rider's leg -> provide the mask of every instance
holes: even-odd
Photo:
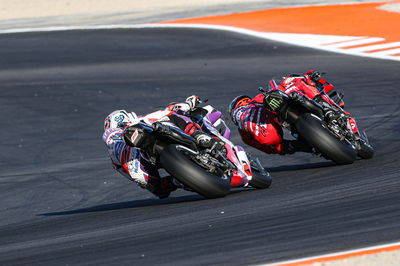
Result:
[[[169,196],[171,192],[177,189],[177,187],[174,183],[173,178],[169,176],[165,177],[160,177],[158,170],[154,165],[149,162],[141,155],[140,150],[136,149],[135,154],[132,153],[131,160],[124,164],[123,167],[128,175],[128,178],[138,184],[139,186],[148,190],[155,195],[160,198],[165,198]]]

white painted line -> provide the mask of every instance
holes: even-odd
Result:
[[[347,49],[347,51],[358,52],[372,51],[375,50],[383,49],[396,47],[400,47],[400,42],[390,42],[392,43],[387,43],[374,45],[366,46],[355,48]]]
[[[356,40],[366,39],[368,37],[349,37],[349,38],[343,41],[337,41],[329,43],[324,43],[323,45],[329,46],[332,45],[345,42],[345,41]]]
[[[375,37],[371,38],[366,38],[364,39],[351,41],[338,43],[337,44],[327,45],[327,47],[334,48],[342,48],[352,46],[365,44],[377,42],[386,40],[383,38],[378,37]]]
[[[337,41],[342,41],[347,38],[354,38],[354,36],[338,36],[309,34],[292,34],[260,32],[235,27],[214,25],[194,24],[133,24],[135,25],[127,24],[115,25],[82,26],[66,26],[56,27],[34,28],[13,29],[7,30],[0,30],[0,34],[20,33],[37,32],[69,31],[74,30],[96,30],[119,29],[138,29],[155,28],[153,29],[162,28],[180,28],[197,29],[216,30],[232,32],[264,39],[273,40],[285,43],[317,49],[339,53],[374,58],[400,61],[400,57],[381,54],[371,53],[353,52],[338,48],[329,46],[323,46],[322,43],[335,42],[335,37]],[[385,40],[382,38],[370,38],[368,39],[381,40]],[[313,39],[309,37],[313,35]],[[324,38],[328,38],[324,42]],[[321,39],[318,41],[314,40]]]
[[[307,45],[311,44],[316,45],[326,45],[330,44],[346,42],[361,39],[359,38],[365,39],[366,37],[339,36],[333,35],[326,35],[308,34],[286,33],[278,33],[264,32],[266,33],[259,32],[259,34],[262,34],[269,39],[278,40],[286,40],[294,42],[298,45]]]
[[[400,48],[396,49],[394,49],[382,51],[373,53],[375,55],[389,55],[400,54]]]
[[[346,257],[346,258],[359,256],[367,254],[372,254],[391,251],[400,250],[400,242],[396,242],[394,243],[374,246],[358,249],[351,250],[342,252],[330,253],[318,256],[309,257],[293,260],[284,261],[270,264],[260,264],[260,266],[277,266],[292,265],[309,264],[314,263],[320,261],[326,262],[327,261],[333,261],[338,259],[341,257]]]

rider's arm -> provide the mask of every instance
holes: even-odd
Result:
[[[116,141],[121,140],[121,136],[123,132],[123,130],[118,128],[110,128],[104,132],[102,138],[108,148],[111,148]]]
[[[251,100],[252,102],[261,103],[261,105],[264,101],[265,95],[261,93],[257,95]]]
[[[123,166],[126,162],[124,161],[125,157],[121,155],[125,152],[126,153],[127,148],[122,136],[123,130],[118,128],[110,128],[104,132],[103,137],[103,141],[105,142],[111,161],[111,163],[114,169],[126,178],[131,179],[129,173],[125,170]]]
[[[169,116],[168,115],[169,120],[179,128],[183,130],[186,134],[191,135],[197,130],[201,130],[201,128],[198,124],[194,122],[188,117],[181,114],[175,113],[174,113]]]
[[[175,113],[169,116],[170,121],[180,128],[181,129],[188,135],[193,137],[199,145],[203,147],[207,147],[211,146],[215,143],[215,139],[213,138],[208,134],[206,134],[201,126],[190,118],[186,116],[179,114]]]
[[[333,85],[323,78],[322,78],[321,74],[318,71],[310,70],[306,72],[306,77],[309,77],[314,83],[315,81],[315,85],[319,90],[321,94],[322,95],[326,94],[333,102],[342,108],[344,107],[344,102],[342,99],[343,95],[340,95],[336,90]]]

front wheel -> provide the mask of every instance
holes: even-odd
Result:
[[[253,169],[252,174],[252,179],[249,181],[249,185],[254,188],[259,189],[265,189],[270,187],[272,182],[272,178],[270,174],[267,172],[266,171],[262,172],[254,171]]]
[[[249,182],[249,185],[254,188],[259,189],[265,189],[270,187],[272,182],[272,178],[268,171],[265,170],[258,158],[253,159],[248,153],[248,156],[251,162],[252,178]]]
[[[363,159],[371,159],[374,155],[374,150],[372,146],[367,142],[361,139],[356,143],[357,145],[357,155]]]
[[[310,144],[314,147],[318,149],[324,156],[332,160],[337,164],[341,165],[346,164],[350,164],[354,162],[356,158],[356,154],[355,147],[353,146],[345,140],[340,140],[332,133],[329,130],[326,126],[325,122],[313,115],[309,113],[305,113],[299,117],[295,124],[295,126],[299,134]]]
[[[168,146],[160,153],[160,161],[163,167],[168,173],[176,178],[185,185],[206,198],[217,198],[226,196],[230,190],[230,182],[229,178],[216,176],[208,172],[187,157],[184,150],[179,148],[182,146],[173,144]]]

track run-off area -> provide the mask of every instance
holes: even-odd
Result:
[[[111,264],[126,265],[242,265],[274,263],[398,242],[400,238],[399,154],[400,146],[399,61],[348,55],[304,47],[223,29],[173,25],[150,25],[146,26],[116,26],[89,28],[50,28],[46,31],[4,33],[0,35],[0,68],[2,140],[0,187],[2,195],[0,230],[0,265],[107,265]],[[353,165],[337,166],[321,158],[301,153],[290,156],[267,155],[245,146],[248,151],[261,158],[262,163],[273,175],[273,186],[267,190],[236,189],[225,198],[209,200],[185,191],[174,192],[169,199],[159,200],[114,172],[101,139],[103,118],[114,109],[128,109],[143,114],[193,94],[209,99],[209,103],[225,113],[230,100],[240,94],[256,95],[258,86],[265,86],[269,78],[295,73],[302,73],[309,69],[317,69],[328,73],[326,78],[345,94],[347,109],[356,117],[361,129],[366,130],[376,152],[374,159],[356,161]],[[233,142],[242,143],[234,131]]]

